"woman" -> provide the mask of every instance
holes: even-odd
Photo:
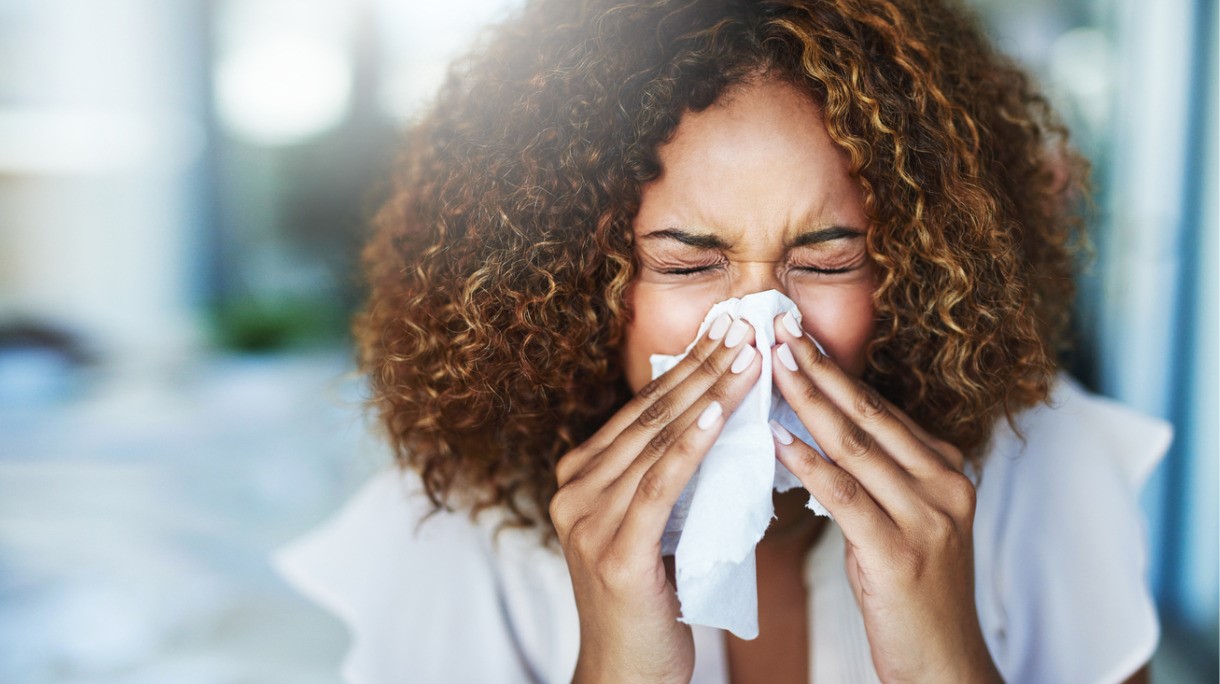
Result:
[[[1086,395],[1056,368],[1066,342],[1084,162],[1064,145],[1065,132],[1020,70],[992,51],[975,22],[955,6],[923,0],[679,1],[539,0],[501,27],[453,73],[430,112],[410,130],[397,191],[381,212],[365,258],[371,297],[356,329],[376,405],[404,473],[379,477],[336,521],[283,556],[284,571],[346,618],[354,633],[350,681],[807,681],[1140,681],[1158,634],[1145,583],[1139,484],[1167,447],[1167,427]],[[757,549],[760,636],[750,641],[684,623],[659,542],[670,510],[736,405],[760,376],[763,354],[771,354],[773,381],[828,457],[777,427],[775,455],[809,490],[775,495],[776,519]],[[793,299],[803,315],[774,320],[775,347],[758,348],[745,321],[718,320],[674,369],[653,380],[648,357],[683,352],[713,303],[773,288]],[[831,510],[833,525],[803,509],[809,493]]]

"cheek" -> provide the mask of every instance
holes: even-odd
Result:
[[[627,382],[633,392],[637,392],[651,380],[650,354],[680,354],[694,337],[708,310],[727,296],[718,291],[683,290],[637,280],[628,287],[626,298],[634,313],[632,321],[628,324],[622,353]],[[875,331],[871,286],[830,286],[788,291],[801,310],[803,326],[822,345],[833,360],[852,376],[861,377],[866,367],[865,350]]]
[[[856,378],[862,376],[866,366],[865,350],[875,331],[874,308],[872,304],[872,289],[853,288],[840,290],[831,290],[804,297],[798,302],[802,315],[802,325],[826,350],[831,359],[848,373]]]
[[[651,354],[681,354],[695,336],[708,310],[719,301],[715,294],[680,293],[671,288],[636,281],[627,289],[626,300],[633,309],[633,318],[626,328],[626,337],[623,349],[623,359],[628,383],[633,392],[637,392],[651,380],[651,365],[649,359]]]

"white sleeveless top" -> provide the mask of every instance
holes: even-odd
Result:
[[[1001,418],[978,489],[974,534],[977,609],[988,648],[1007,683],[1120,683],[1151,658],[1159,638],[1159,626],[1147,582],[1147,527],[1137,500],[1144,481],[1169,448],[1171,426],[1084,391],[1072,378],[1061,373],[1050,403],[1023,412],[1017,420],[1028,441],[1023,445]],[[416,475],[393,468],[374,476],[332,519],[275,553],[274,564],[294,586],[344,621],[352,636],[341,674],[348,684],[416,682],[570,682],[579,648],[578,618],[567,568],[560,552],[542,547],[537,531],[505,530],[491,542],[497,516],[485,514],[472,523],[465,512],[439,513],[418,525],[429,506]],[[805,577],[809,590],[810,680],[816,684],[877,682],[861,615],[845,573],[841,530],[831,521],[806,560]],[[728,674],[721,630],[695,625],[695,683],[728,684]]]

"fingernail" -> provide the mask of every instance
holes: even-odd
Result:
[[[739,353],[733,362],[730,369],[734,373],[740,373],[749,366],[754,356],[755,352],[753,345],[746,345]]]
[[[736,319],[728,330],[727,336],[725,339],[725,346],[730,348],[736,346],[744,340],[748,331],[748,324],[740,319]]]
[[[786,445],[790,445],[793,443],[794,439],[793,435],[786,429],[776,421],[772,419],[769,424],[773,433],[780,443]]]
[[[725,334],[731,323],[731,318],[727,313],[723,313],[713,321],[708,333],[708,337],[713,340],[720,340]]]
[[[789,347],[786,342],[777,347],[777,355],[782,364],[790,371],[797,371],[797,365]]]
[[[700,429],[706,430],[722,415],[722,407],[719,402],[713,400],[701,413],[697,420],[697,424]]]
[[[782,317],[781,321],[783,325],[790,334],[798,338],[803,336],[803,332],[800,326],[792,312],[788,312]]]

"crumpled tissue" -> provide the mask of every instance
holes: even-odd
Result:
[[[681,355],[650,355],[653,379],[668,371],[686,356],[721,312],[746,320],[753,327],[762,362],[761,376],[729,418],[722,431],[673,508],[662,541],[662,555],[674,555],[675,579],[684,622],[726,629],[741,639],[755,639],[758,634],[758,621],[755,548],[774,516],[772,490],[783,492],[803,485],[777,458],[768,420],[773,419],[826,456],[772,382],[771,346],[775,344],[774,318],[788,311],[800,322],[801,314],[796,303],[775,289],[721,301],[710,309],[693,340]],[[829,516],[828,511],[811,495],[806,506],[815,514]]]

